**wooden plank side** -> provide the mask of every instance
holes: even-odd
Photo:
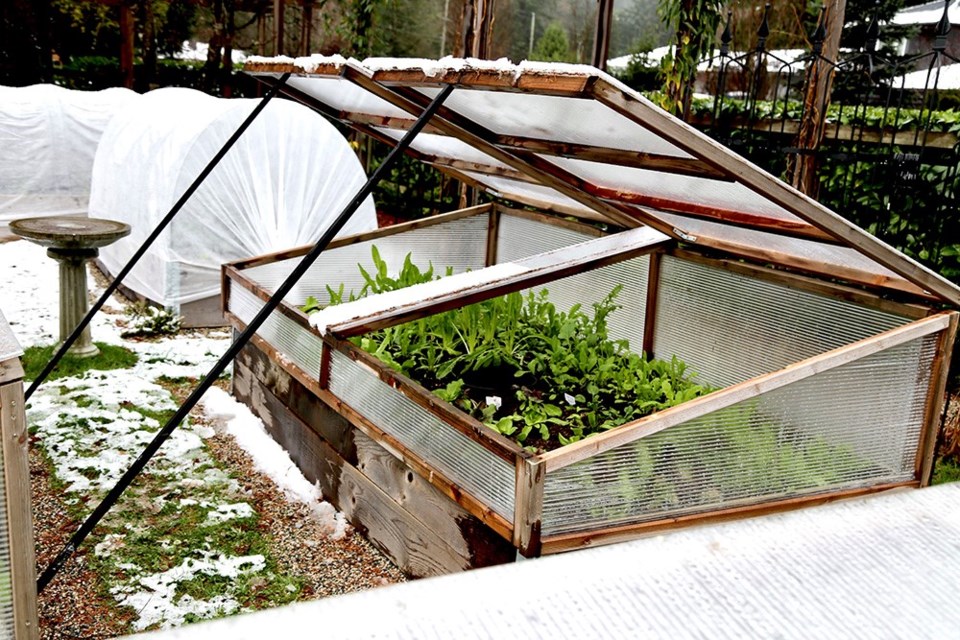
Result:
[[[310,481],[320,483],[325,497],[347,515],[353,525],[365,533],[407,573],[418,576],[436,575],[469,568],[513,561],[515,551],[509,543],[434,488],[411,469],[345,421],[341,416],[328,409],[325,418],[346,426],[351,444],[349,458],[345,458],[319,434],[331,430],[323,425],[306,423],[259,381],[256,374],[240,363],[235,376],[235,394],[252,408],[264,422],[268,431],[288,452]]]
[[[7,525],[8,529],[13,599],[14,635],[17,640],[32,640],[39,637],[36,583],[37,578],[27,449],[29,441],[23,396],[23,386],[20,380],[0,385],[0,435],[2,442]]]
[[[921,288],[928,290],[947,302],[960,307],[960,288],[945,278],[937,274],[846,220],[834,212],[712,140],[643,100],[629,94],[621,87],[601,78],[592,87],[597,100],[620,114],[642,123],[647,128],[715,168],[726,173],[752,190],[832,236],[845,245],[851,247]]]
[[[938,338],[936,355],[932,367],[925,409],[924,426],[918,453],[916,468],[917,477],[923,487],[931,483],[938,439],[942,419],[953,348],[957,334],[959,313],[953,312],[950,316],[950,323],[946,330]]]
[[[945,329],[950,321],[951,313],[942,313],[916,321],[806,359],[774,372],[757,377],[661,411],[603,433],[537,456],[546,462],[548,473],[595,455],[746,400],[879,352]]]
[[[252,373],[256,381],[277,398],[290,411],[302,421],[313,429],[345,459],[352,464],[356,462],[356,451],[353,439],[354,430],[348,422],[317,397],[314,391],[305,386],[281,367],[264,352],[252,345],[248,345],[238,353],[236,370],[243,369]],[[246,394],[248,390],[244,388],[239,390]],[[235,388],[239,383],[235,381]]]
[[[704,524],[711,524],[749,517],[779,513],[799,508],[814,506],[839,500],[853,498],[886,491],[919,487],[917,480],[907,482],[852,489],[826,494],[818,494],[792,498],[785,500],[753,504],[705,513],[692,514],[642,523],[621,526],[581,533],[564,534],[545,538],[542,544],[542,554],[547,555],[604,545],[628,541],[678,528]]]
[[[514,561],[516,553],[514,546],[444,495],[402,462],[360,431],[354,431],[358,459],[357,468],[393,500],[446,542],[457,553],[468,560],[471,567],[490,566]]]

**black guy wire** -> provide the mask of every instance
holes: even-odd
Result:
[[[56,367],[96,314],[115,291],[135,265],[178,213],[197,189],[272,99],[286,83],[290,74],[284,74],[258,104],[182,195],[145,241],[119,272],[100,297],[91,307],[41,372],[36,377],[24,394],[24,401],[28,400],[36,390]]]
[[[166,440],[195,406],[201,398],[315,261],[386,174],[399,156],[410,144],[453,90],[453,85],[446,85],[389,154],[384,161],[285,280],[194,390],[90,515],[81,525],[57,556],[48,566],[38,580],[36,592],[41,593],[98,523],[103,518]]]

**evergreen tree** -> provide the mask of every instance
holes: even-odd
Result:
[[[554,22],[549,25],[535,45],[531,58],[533,60],[549,62],[569,62],[573,61],[573,56],[571,53],[567,34],[563,27],[558,23]]]

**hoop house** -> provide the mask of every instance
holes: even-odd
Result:
[[[140,296],[182,313],[188,325],[222,324],[219,308],[221,263],[313,242],[367,178],[347,140],[328,122],[303,106],[285,100],[272,101],[212,172],[124,281],[124,285]],[[105,132],[95,161],[90,206],[91,215],[123,221],[132,226],[132,235],[101,251],[101,262],[111,274],[118,272],[257,104],[257,100],[224,100],[186,89],[160,89],[144,95],[136,108],[115,118]],[[372,200],[368,200],[342,233],[348,234],[377,228]]]
[[[341,240],[331,245],[236,360],[234,388],[330,499],[411,574],[426,575],[505,561],[628,539],[657,529],[803,505],[891,488],[924,486],[928,481],[958,313],[936,309],[934,303],[958,306],[960,289],[656,107],[611,77],[590,67],[452,60],[431,61],[312,59],[249,60],[245,69],[268,85],[291,73],[283,92],[365,133],[388,141],[398,139],[445,84],[454,90],[412,145],[412,155],[488,192],[495,202]],[[414,379],[397,359],[375,358],[382,330],[423,322],[513,293],[545,290],[559,312],[590,307],[616,288],[619,307],[606,318],[608,333],[635,353],[685,361],[711,392],[551,450],[524,446],[454,395],[459,391]],[[232,325],[243,329],[307,249],[237,262],[225,268],[225,304]],[[452,268],[451,276],[326,307],[309,318],[299,307],[310,294],[326,302],[329,289],[359,290],[358,262],[370,270],[374,245],[385,273],[399,274],[408,253],[417,264]],[[507,313],[493,322],[474,316],[495,334],[511,320]]]
[[[0,237],[9,235],[8,224],[10,220],[27,217],[62,215],[86,215],[95,153],[103,132],[114,115],[130,106],[139,96],[130,90],[118,88],[92,92],[70,90],[54,85],[34,85],[20,88],[0,87]]]

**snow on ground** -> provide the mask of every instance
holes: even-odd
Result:
[[[124,341],[117,321],[123,319],[124,302],[114,298],[93,321],[94,341],[125,346],[138,354],[139,362],[130,369],[91,372],[48,382],[32,396],[27,406],[27,418],[53,463],[55,475],[63,484],[67,501],[92,509],[97,500],[86,501],[87,494],[102,496],[117,481],[162,426],[153,415],[178,406],[168,390],[156,382],[160,378],[202,377],[228,347],[230,336],[227,331],[181,335],[152,342]],[[228,556],[213,548],[191,549],[181,564],[164,572],[151,572],[124,556],[126,531],[114,528],[94,549],[99,557],[114,557],[126,576],[111,589],[118,601],[138,611],[137,630],[157,624],[166,627],[181,624],[185,619],[236,612],[240,605],[227,594],[202,601],[178,592],[177,586],[201,575],[231,577],[264,570],[263,556]],[[200,509],[206,514],[201,526],[210,527],[253,515],[253,507],[243,500],[235,482],[215,466],[203,442],[214,430],[188,421],[172,434],[145,472],[179,500],[160,499],[156,511]],[[0,285],[2,310],[23,347],[53,344],[58,334],[58,268],[41,247],[22,241],[0,244]],[[256,467],[274,480],[288,498],[306,503],[332,537],[343,537],[347,523],[294,466],[286,452],[269,437],[258,417],[215,386],[205,396],[201,404],[209,421],[225,429],[253,459]]]

